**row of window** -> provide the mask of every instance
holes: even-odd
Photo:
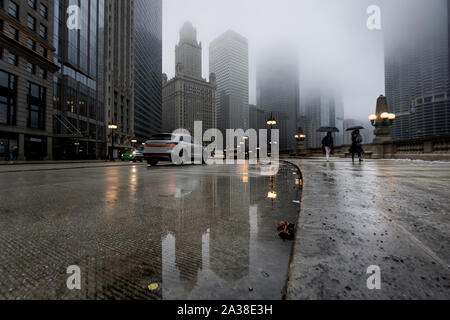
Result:
[[[47,72],[44,68],[39,67],[32,63],[28,61],[26,63],[26,71],[34,75],[37,75],[41,78],[45,80],[47,79]],[[18,66],[19,62],[19,56],[9,51],[7,51],[6,61],[10,64],[14,66]],[[3,48],[0,47],[0,59],[3,59]]]
[[[0,124],[11,125],[16,125],[17,88],[17,76],[7,72],[0,70]],[[45,130],[45,117],[46,95],[46,88],[43,87],[31,82],[28,82],[27,106],[28,112],[27,127],[34,129]]]
[[[8,14],[17,19],[19,19],[19,6],[15,1],[11,0],[9,0],[8,9]],[[48,8],[44,3],[40,3],[39,6],[39,12],[40,16],[46,19],[48,19]],[[28,0],[28,6],[35,10],[37,10],[37,1],[35,0]]]
[[[13,0],[9,0],[8,10],[8,14],[14,18],[19,19],[19,6]],[[27,27],[31,30],[35,32],[37,31],[37,22],[36,18],[29,14],[27,16]],[[39,35],[44,39],[48,39],[48,27],[41,23],[39,25]],[[39,13],[43,18],[48,19],[48,9],[46,5],[42,3],[40,3]],[[28,5],[32,8],[36,10],[36,0],[28,0]],[[12,31],[14,35],[12,37],[18,41],[18,32],[16,28],[10,27],[16,31]],[[9,30],[10,35],[12,30]]]

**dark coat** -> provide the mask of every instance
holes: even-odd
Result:
[[[349,152],[353,154],[360,153],[364,153],[364,151],[362,147],[363,139],[361,135],[352,135],[352,144],[350,150],[349,148]]]
[[[325,136],[322,141],[322,146],[323,154],[326,154],[325,147],[330,147],[332,156],[334,153],[334,141],[333,137]]]

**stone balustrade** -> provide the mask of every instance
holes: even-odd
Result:
[[[401,159],[424,160],[431,160],[435,161],[440,160],[450,160],[450,136],[443,136],[439,137],[435,137],[402,141],[393,141],[380,144],[367,144],[362,147],[366,153],[366,157],[370,157],[376,159]],[[350,145],[346,145],[335,148],[335,156],[340,157],[344,157],[348,156]],[[321,147],[316,149],[308,149],[307,153],[309,157],[323,156],[323,153]]]

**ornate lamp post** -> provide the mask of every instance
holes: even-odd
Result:
[[[114,124],[109,124],[108,127],[111,131],[112,143],[112,148],[110,158],[111,161],[114,161],[114,131],[118,129],[118,126]]]
[[[300,155],[300,151],[303,151],[304,149],[304,142],[306,139],[306,135],[303,134],[303,132],[302,128],[299,128],[298,130],[298,134],[297,134],[293,137],[295,138],[297,142],[296,147],[296,156],[298,156]]]
[[[385,96],[381,95],[377,101],[376,114],[368,116],[371,123],[375,128],[374,132],[376,136],[374,143],[377,144],[384,143],[392,141],[390,133],[390,127],[392,126],[396,116],[395,114],[389,113],[388,109],[387,100]]]

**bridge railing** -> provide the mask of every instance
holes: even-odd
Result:
[[[448,136],[443,136],[409,140],[388,142],[381,145],[371,144],[367,144],[363,146],[367,157],[394,159],[431,160],[450,160],[450,135]],[[335,147],[335,156],[340,157],[349,157],[349,153],[350,145],[348,145]],[[311,157],[323,156],[323,152],[321,148],[315,148],[313,149],[307,149],[307,155]],[[296,152],[293,150],[290,155]]]

